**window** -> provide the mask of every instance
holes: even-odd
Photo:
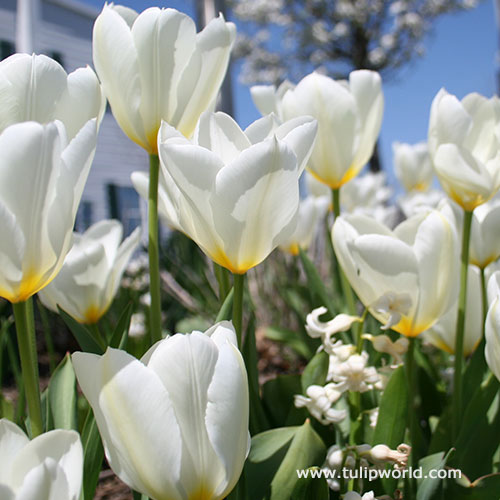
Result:
[[[108,200],[109,214],[111,218],[119,220],[122,222],[125,236],[129,235],[135,228],[141,225],[141,213],[138,195],[134,188],[128,187],[118,186],[114,184],[108,184]]]
[[[15,47],[14,42],[12,42],[4,40],[0,40],[0,60],[2,60],[6,58],[15,53]]]

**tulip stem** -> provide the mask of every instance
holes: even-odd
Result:
[[[151,340],[152,344],[162,339],[161,326],[161,306],[160,287],[159,264],[158,225],[158,193],[159,171],[159,158],[157,154],[150,154],[150,170],[149,185],[148,208],[148,243],[151,303],[150,310],[150,322]]]
[[[231,288],[229,279],[229,275],[227,269],[221,266],[214,262],[213,264],[214,268],[214,272],[219,286],[219,296],[220,304],[223,304]]]
[[[484,338],[485,323],[488,310],[487,287],[485,275],[485,270],[484,268],[480,268],[481,285],[482,303],[482,308],[483,318],[482,316],[483,322],[482,320],[483,328],[483,336]]]
[[[242,327],[243,305],[243,298],[244,284],[245,274],[239,274],[233,273],[233,285],[234,289],[233,300],[233,312],[232,316],[233,324],[236,333],[238,344],[240,351],[242,347]]]
[[[32,439],[33,438],[43,433],[43,426],[39,384],[38,363],[36,347],[36,340],[34,324],[32,299],[31,298],[26,301],[12,304],[14,314],[19,351],[26,398],[28,405],[28,412],[30,421]]]
[[[343,294],[346,301],[348,310],[351,315],[356,315],[356,307],[353,292],[351,287],[339,263],[338,269],[340,276]],[[331,190],[332,194],[332,202],[335,219],[340,216],[340,188],[336,188]],[[329,239],[331,243],[333,249],[333,242],[330,233],[330,237]]]
[[[410,336],[408,348],[406,355],[405,363],[408,397],[408,406],[407,423],[409,431],[412,450],[410,458],[410,466],[413,467],[416,465],[415,455],[416,457],[418,439],[417,436],[417,420],[415,399],[416,397],[416,381],[415,377],[416,373],[415,360],[415,338],[411,337]],[[415,484],[413,478],[409,478],[407,485],[409,491],[406,491],[408,498],[414,498],[414,494]]]
[[[452,435],[455,440],[458,435],[460,423],[462,416],[462,402],[463,380],[462,374],[463,368],[463,351],[466,307],[467,283],[470,235],[473,211],[469,211],[465,210],[463,220],[460,281],[460,289],[458,307],[458,312],[456,329],[455,352],[454,377],[453,402],[453,410]]]

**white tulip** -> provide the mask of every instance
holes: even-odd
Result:
[[[476,266],[469,265],[468,270],[467,305],[465,323],[463,351],[465,357],[472,354],[481,340],[483,332],[483,320],[482,293],[480,271]],[[428,330],[424,334],[425,338],[437,347],[449,353],[454,353],[456,342],[456,328],[458,308],[458,299],[452,308],[446,313]]]
[[[265,115],[273,113],[283,121],[282,100],[286,92],[295,87],[292,83],[285,79],[277,88],[273,85],[257,85],[250,88],[251,97],[255,105],[261,114]]]
[[[287,240],[280,244],[280,249],[293,255],[299,255],[299,248],[306,250],[310,246],[317,231],[319,222],[323,220],[329,206],[329,198],[324,197],[320,198],[310,196],[300,201],[299,205],[297,223],[296,229],[293,233]]]
[[[157,136],[162,119],[175,127],[187,137],[191,136],[202,112],[213,107],[228,66],[231,48],[235,38],[235,24],[225,22],[222,16],[212,21],[197,35],[194,21],[186,15],[173,9],[149,8],[140,14],[126,7],[107,4],[96,20],[93,33],[93,57],[96,70],[117,122],[128,137],[151,153],[157,153]]]
[[[96,118],[87,122],[69,144],[64,126],[59,120],[43,125],[33,122],[26,122],[8,126],[0,135],[0,225],[2,236],[0,247],[0,296],[12,302],[24,301],[44,287],[57,275],[70,248],[74,223],[78,206],[95,150],[97,134]]]
[[[486,342],[485,347],[485,355],[486,361],[490,369],[499,381],[500,379],[500,295],[497,295],[492,301],[487,314],[485,326],[485,338]]]
[[[90,67],[80,68],[68,75],[59,63],[49,57],[42,55],[15,54],[0,62],[0,131],[13,124],[28,121],[34,121],[44,124],[56,120],[62,121],[65,127],[68,142],[72,140],[83,126],[91,119],[96,118],[98,125],[103,117],[106,101],[100,87],[98,79]]]
[[[366,70],[360,70],[350,73],[349,82],[339,82],[318,73],[312,73],[301,80],[294,89],[286,92],[282,101],[282,110],[284,119],[306,115],[312,116],[318,120],[318,137],[308,165],[309,170],[322,182],[335,190],[356,176],[371,157],[381,126],[384,99],[381,88],[381,79],[378,73]]]
[[[109,348],[103,356],[78,352],[72,356],[78,381],[93,410],[104,445],[106,456],[113,471],[130,487],[156,500],[183,500],[194,499],[219,500],[226,497],[234,487],[241,473],[249,447],[248,419],[249,410],[247,376],[242,358],[236,346],[236,336],[230,323],[224,322],[216,325],[204,333],[196,332],[186,335],[177,334],[159,342],[139,361],[124,351]]]
[[[41,435],[30,441],[24,432],[15,424],[5,419],[0,419],[0,499],[5,500],[79,500],[83,475],[83,449],[78,432],[67,430],[54,430]]]
[[[404,308],[398,307],[397,312],[400,316],[398,323],[391,328],[405,336],[414,337],[432,326],[454,303],[457,295],[458,257],[457,235],[453,224],[436,210],[413,217],[402,223],[393,232],[373,219],[359,214],[338,217],[331,232],[337,258],[351,285],[361,301],[381,323],[386,324],[393,313],[390,306],[384,311],[377,309],[380,298],[387,294],[406,299],[395,302],[403,304]],[[406,308],[407,303],[412,305]]]
[[[113,220],[104,220],[93,225],[83,234],[74,233],[73,240],[73,246],[66,257],[62,268],[56,278],[39,293],[39,297],[44,305],[57,313],[57,305],[63,309],[80,323],[95,323],[105,314],[118,290],[121,278],[130,257],[139,244],[140,238],[140,228],[138,228],[121,244],[123,229],[120,222]]]
[[[296,227],[299,202],[299,177],[304,168],[312,148],[316,132],[316,121],[307,116],[288,121],[277,127],[272,116],[263,118],[249,127],[243,132],[232,118],[223,113],[207,113],[202,115],[192,142],[183,137],[174,129],[164,122],[158,137],[160,162],[166,181],[167,193],[175,208],[181,230],[194,240],[213,261],[235,273],[242,274],[265,259],[272,250],[287,240]]]
[[[424,141],[413,145],[405,143],[394,142],[392,145],[395,171],[397,177],[407,192],[417,191],[419,192],[428,190],[432,182],[434,174],[428,151],[427,145]]]
[[[500,101],[497,96],[489,99],[475,93],[467,95],[461,102],[442,88],[433,100],[430,114],[428,144],[430,154],[438,177],[443,188],[448,195],[465,210],[470,211],[491,198],[500,189],[500,141],[498,130],[500,123]]]
[[[469,256],[469,263],[483,269],[500,257],[500,233],[498,230],[500,223],[500,199],[496,197],[479,206],[473,211],[472,215]],[[457,204],[448,200],[443,200],[437,208],[454,223],[458,234],[460,235],[463,225],[463,212]]]

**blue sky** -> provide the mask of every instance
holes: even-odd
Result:
[[[442,86],[460,98],[471,92],[478,92],[489,97],[496,92],[495,84],[497,33],[493,0],[483,0],[477,8],[469,11],[444,16],[436,22],[434,32],[425,40],[426,54],[403,70],[396,81],[384,85],[385,109],[380,141],[383,164],[388,171],[392,170],[392,142],[397,141],[414,143],[426,139],[430,106],[433,98]],[[237,83],[237,75],[233,75],[235,93],[236,119],[243,128],[260,116],[251,100],[248,88]],[[192,2],[179,0],[160,3],[148,0],[122,0],[123,4],[140,11],[150,6],[156,5],[172,7],[182,10],[192,15]],[[90,4],[100,7],[104,2],[97,0],[83,0]]]

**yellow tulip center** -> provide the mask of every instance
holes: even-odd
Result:
[[[316,178],[320,182],[328,186],[332,189],[338,189],[345,184],[357,176],[360,170],[352,164],[343,175],[340,180],[336,181],[328,181],[319,176],[316,172],[308,167],[308,170],[314,178]]]
[[[101,316],[102,316],[103,312],[100,308],[95,305],[90,305],[87,309],[84,314],[84,319],[83,323],[86,324],[92,324],[97,323]]]
[[[256,259],[247,261],[240,262],[238,265],[234,265],[222,249],[218,248],[208,256],[215,262],[230,271],[234,274],[244,274],[250,269],[254,267],[260,263]]]
[[[47,285],[50,280],[43,280],[43,275],[32,270],[27,271],[29,272],[24,273],[23,277],[17,288],[14,292],[0,288],[0,296],[6,299],[12,303],[23,302],[27,300],[41,289]]]

